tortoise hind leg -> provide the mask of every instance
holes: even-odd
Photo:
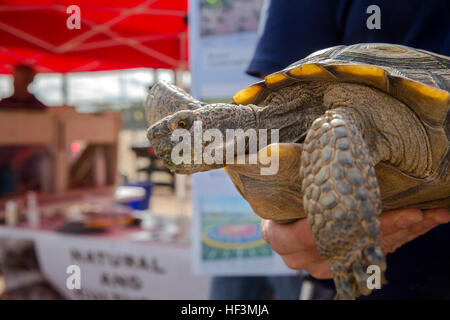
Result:
[[[324,116],[314,121],[306,137],[303,150],[301,171],[304,207],[320,254],[328,259],[339,297],[348,299],[355,298],[362,294],[369,295],[371,291],[367,286],[367,268],[371,265],[379,265],[381,273],[385,270],[385,260],[380,247],[379,226],[379,217],[381,213],[381,198],[377,180],[368,149],[357,127],[351,114],[344,109],[336,109],[326,112]]]

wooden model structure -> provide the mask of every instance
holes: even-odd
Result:
[[[71,177],[73,170],[67,161],[71,143],[75,141],[82,141],[87,147],[85,151],[101,147],[105,160],[106,174],[105,181],[108,186],[116,183],[117,169],[118,138],[121,125],[120,113],[116,112],[90,113],[77,113],[73,107],[50,107],[47,112],[21,111],[0,111],[0,148],[6,146],[47,146],[51,161],[50,172],[50,192],[61,193],[67,191],[72,186]]]

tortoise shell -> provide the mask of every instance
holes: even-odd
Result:
[[[407,176],[395,169],[381,163],[375,167],[383,196],[383,205],[385,209],[401,207],[416,206],[423,208],[441,206],[450,207],[450,147],[449,143],[450,131],[450,58],[426,51],[399,45],[385,44],[358,44],[347,46],[341,45],[318,51],[278,72],[266,76],[264,80],[249,86],[234,95],[233,102],[237,104],[261,104],[269,93],[302,81],[323,80],[364,84],[378,89],[401,101],[414,111],[422,122],[430,140],[432,160],[432,175],[426,179],[415,179]]]

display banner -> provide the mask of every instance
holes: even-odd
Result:
[[[194,210],[192,240],[193,244],[193,269],[196,274],[225,275],[272,275],[295,274],[295,271],[288,269],[281,259],[261,237],[260,218],[254,213],[249,205],[237,191],[224,170],[214,170],[193,175],[192,193]],[[264,0],[191,0],[190,5],[189,25],[190,29],[190,59],[192,80],[191,93],[195,98],[209,102],[230,102],[233,94],[259,79],[246,75],[245,71],[252,57],[257,43],[261,17],[264,12]]]
[[[132,241],[107,235],[91,236],[67,235],[49,231],[42,232],[19,228],[10,228],[0,227],[0,236],[10,239],[25,239],[33,241],[40,270],[46,279],[67,299],[123,300],[134,299],[143,300],[164,299],[172,299],[176,300],[209,299],[210,279],[205,276],[196,276],[187,271],[191,266],[191,247],[184,244],[143,241]]]
[[[253,55],[258,37],[259,18],[263,7],[264,0],[191,0],[189,4],[190,69],[192,77],[191,94],[200,100],[230,101],[233,94],[257,80],[256,78],[246,75],[245,71]]]
[[[234,187],[230,179],[224,170],[215,170],[194,175],[192,190],[193,194],[194,208],[192,245],[193,251],[193,269],[196,274],[223,275],[282,275],[295,274],[296,271],[288,269],[281,259],[261,237],[260,218],[253,212],[251,208]]]
[[[190,247],[165,244],[147,244],[143,245],[120,241],[97,241],[78,239],[74,242],[72,237],[58,237],[54,239],[47,237],[36,242],[42,270],[48,279],[70,298],[77,299],[207,299],[209,292],[209,279],[197,277],[186,271],[190,266]],[[81,273],[81,286],[80,291],[70,287],[68,266],[79,266]]]

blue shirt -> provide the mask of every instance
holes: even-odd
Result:
[[[318,50],[341,44],[352,44],[366,42],[380,42],[401,44],[450,56],[450,0],[383,0],[361,0],[357,1],[345,0],[272,0],[269,6],[266,24],[252,60],[247,70],[250,75],[269,74],[278,71]],[[366,23],[371,14],[366,13],[368,5],[377,5],[380,9],[381,29],[368,29]]]

